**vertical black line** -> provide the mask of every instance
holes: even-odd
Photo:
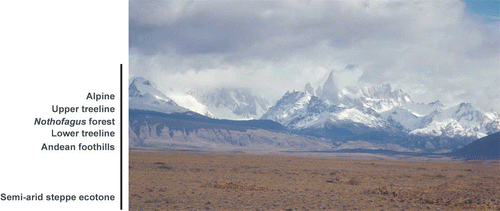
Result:
[[[123,64],[120,64],[120,210],[123,210],[123,124],[123,75]]]

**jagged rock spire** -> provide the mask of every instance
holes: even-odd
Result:
[[[339,91],[334,81],[333,71],[330,73],[328,78],[323,85],[321,92],[319,92],[317,93],[320,98],[324,100],[327,100],[332,103],[337,104],[339,100],[339,94],[338,96]]]

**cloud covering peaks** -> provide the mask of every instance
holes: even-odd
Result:
[[[221,86],[246,87],[275,101],[290,89],[302,89],[308,81],[315,87],[323,83],[332,69],[339,87],[358,84],[367,85],[377,85],[388,83],[409,93],[416,102],[431,102],[439,99],[444,103],[452,104],[467,101],[486,109],[496,108],[500,112],[500,28],[497,22],[481,22],[470,15],[464,2],[456,0],[424,1],[369,0],[347,1],[130,1],[130,65],[131,75],[139,75],[151,78],[160,86],[179,88],[210,86],[214,87]]]

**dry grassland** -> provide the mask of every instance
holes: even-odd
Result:
[[[500,167],[498,163],[474,163],[434,161],[419,162],[360,159],[318,158],[282,155],[261,155],[173,152],[145,151],[130,151],[130,210],[427,210],[500,210]]]

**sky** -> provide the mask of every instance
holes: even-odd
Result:
[[[387,82],[395,89],[402,89],[410,95],[415,102],[427,103],[439,100],[448,107],[463,102],[469,102],[485,111],[494,110],[500,113],[500,24],[499,20],[500,0],[441,0],[437,1],[425,0],[273,1],[196,1],[130,0],[130,75],[145,77],[155,82],[161,91],[170,90],[186,91],[191,88],[208,87],[239,87],[248,88],[257,95],[276,101],[288,90],[302,90],[309,81],[315,88],[324,83],[329,73],[333,71],[338,88],[349,86],[379,86]]]

